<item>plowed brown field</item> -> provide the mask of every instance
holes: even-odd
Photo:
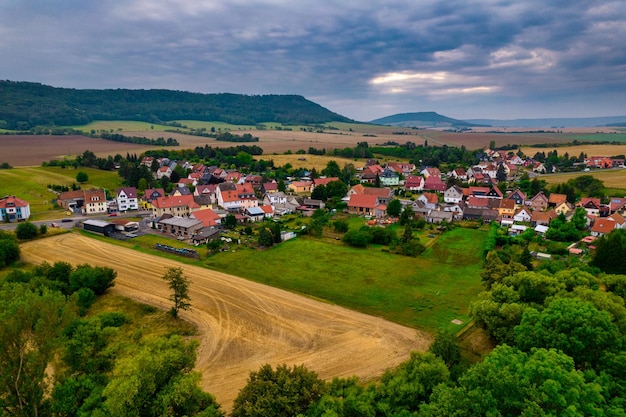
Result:
[[[181,316],[199,327],[200,343],[196,368],[203,373],[202,388],[216,396],[218,402],[227,410],[231,409],[234,398],[246,382],[249,372],[267,363],[275,366],[280,364],[295,365],[303,364],[323,378],[358,376],[365,380],[377,377],[385,370],[407,359],[411,350],[426,350],[431,336],[397,324],[229,275],[120,247],[72,233],[26,243],[21,246],[23,260],[33,263],[65,261],[75,264],[88,263],[94,266],[109,266],[117,271],[116,285],[111,291],[163,309],[170,308],[169,291],[162,277],[168,267],[182,267],[191,282],[190,291],[192,310],[183,312]]]

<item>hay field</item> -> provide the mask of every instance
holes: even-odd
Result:
[[[585,175],[591,175],[599,180],[603,181],[605,188],[623,190],[626,194],[626,169],[611,169],[607,170],[594,170],[587,172],[561,173],[544,175],[539,176],[549,184],[555,184],[564,183],[571,179]]]
[[[238,392],[246,383],[249,372],[267,363],[273,366],[303,364],[323,378],[356,376],[368,380],[378,377],[387,369],[407,359],[412,350],[425,351],[431,340],[430,336],[412,329],[377,318],[252,282],[233,276],[112,245],[74,233],[70,233],[26,243],[21,246],[23,261],[31,263],[69,261],[74,264],[87,263],[96,266],[114,267],[118,274],[113,292],[165,310],[170,308],[169,291],[162,277],[167,267],[181,267],[191,280],[190,291],[192,310],[182,312],[181,317],[198,326],[200,343],[196,368],[203,373],[202,388],[216,396],[217,401],[229,411]]]
[[[613,156],[626,154],[626,142],[625,144],[617,145],[604,144],[600,145],[583,145],[575,146],[553,147],[544,148],[530,147],[523,147],[522,152],[528,156],[532,156],[539,152],[543,152],[547,153],[554,150],[558,151],[558,155],[563,155],[567,153],[571,156],[577,156],[584,152],[588,157],[595,156]]]

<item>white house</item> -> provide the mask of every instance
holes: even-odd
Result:
[[[6,196],[0,200],[0,221],[5,222],[27,221],[30,216],[30,207],[28,202],[13,196]]]
[[[124,187],[122,188],[118,188],[116,197],[117,205],[119,211],[136,210],[139,208],[139,204],[137,195],[137,191],[135,187]]]

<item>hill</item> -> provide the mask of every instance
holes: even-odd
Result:
[[[488,125],[496,127],[517,127],[540,128],[563,128],[586,127],[619,126],[626,126],[626,116],[615,116],[611,117],[600,117],[578,118],[550,118],[528,119],[511,119],[507,120],[487,119],[469,119],[468,121],[474,123]]]
[[[206,94],[160,89],[146,90],[110,89],[105,90],[57,88],[38,83],[24,82],[0,81],[0,128],[15,130],[26,130],[36,126],[58,126],[83,125],[95,120],[132,120],[159,123],[176,120],[217,121],[234,124],[255,124],[263,122],[272,122],[288,124],[316,124],[328,122],[350,122],[352,121],[298,95],[260,95],[254,96],[224,93],[216,94]]]
[[[373,120],[369,123],[375,124],[396,126],[403,127],[443,127],[460,128],[484,126],[463,121],[447,117],[434,112],[417,112],[413,113],[405,113],[397,114]]]

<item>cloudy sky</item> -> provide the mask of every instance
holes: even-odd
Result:
[[[455,118],[503,118],[574,117],[626,115],[626,1],[572,0],[243,0],[0,0],[0,79],[39,82],[59,87],[84,88],[164,88],[206,93],[298,94],[355,120],[365,121],[401,112],[433,111]]]

